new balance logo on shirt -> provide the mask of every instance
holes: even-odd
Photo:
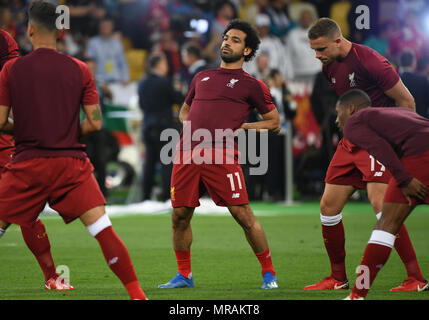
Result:
[[[374,177],[381,177],[383,174],[383,172],[375,172],[374,175]]]
[[[232,196],[233,199],[236,199],[240,197],[240,193],[233,193]]]

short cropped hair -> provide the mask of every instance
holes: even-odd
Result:
[[[281,75],[281,71],[280,73],[279,69],[274,68],[270,70],[268,75],[268,79],[274,79],[277,75]]]
[[[252,52],[248,55],[244,59],[246,62],[251,60],[255,56],[258,49],[259,48],[260,40],[258,36],[258,32],[251,26],[251,24],[245,21],[237,19],[234,19],[229,23],[224,32],[223,37],[229,30],[234,29],[240,30],[246,34],[245,43],[245,47],[251,48]]]
[[[34,0],[30,5],[28,11],[29,22],[30,21],[34,22],[37,26],[41,27],[47,31],[52,32],[57,30],[56,25],[57,18],[59,17],[59,13],[56,13],[56,6],[52,3],[48,1],[44,0]]]
[[[157,67],[161,60],[166,58],[165,54],[161,52],[155,52],[151,54],[148,59],[148,66],[149,70],[152,70],[156,68]]]
[[[411,67],[413,64],[415,60],[415,56],[414,53],[408,50],[405,50],[401,52],[400,57],[400,66],[405,68],[407,67]]]
[[[202,54],[201,49],[197,44],[191,43],[185,44],[183,48],[188,55],[191,55],[198,59],[200,59],[202,58]]]
[[[314,40],[321,37],[325,37],[332,38],[336,36],[340,36],[342,35],[341,30],[338,24],[333,20],[329,18],[321,18],[316,21],[316,23],[312,25],[308,32],[308,37],[310,40]]]
[[[364,108],[371,107],[371,100],[367,93],[366,94],[363,90],[357,89],[353,89],[346,92],[342,95],[340,97],[338,100],[339,105],[345,107],[352,105],[353,105],[359,110]]]

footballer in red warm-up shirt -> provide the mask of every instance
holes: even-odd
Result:
[[[382,206],[384,194],[391,176],[383,163],[364,149],[357,146],[344,137],[339,143],[327,171],[325,179],[325,188],[320,203],[320,217],[324,242],[331,266],[331,274],[317,283],[306,286],[303,290],[324,290],[347,289],[349,285],[347,277],[345,261],[346,254],[345,245],[345,234],[342,218],[343,209],[355,189],[366,189],[372,207],[378,219],[382,216]],[[334,20],[327,18],[320,18],[308,31],[310,46],[315,52],[315,56],[323,63],[323,72],[330,84],[335,90],[338,97],[354,89],[361,90],[366,93],[373,106],[383,108],[397,107],[414,108],[413,98],[388,60],[369,47],[351,42],[343,37],[339,26]],[[412,281],[405,280],[399,287],[392,288],[392,291],[417,291],[418,285],[424,281],[417,260],[411,241],[405,226],[398,232],[397,251],[407,270],[407,275]]]
[[[31,226],[37,218],[47,202],[60,213],[66,222],[72,221],[91,208],[106,204],[92,174],[92,166],[85,152],[85,146],[79,143],[80,131],[79,113],[81,104],[86,105],[99,104],[98,97],[93,78],[85,63],[49,48],[40,48],[27,55],[7,62],[3,67],[0,77],[0,106],[13,106],[15,150],[10,164],[5,167],[0,182],[0,219],[15,224]],[[69,163],[73,175],[67,174],[54,164],[58,158],[64,159],[64,163]],[[27,188],[30,177],[34,188]]]
[[[323,66],[323,72],[331,85],[335,90],[338,96],[340,96],[350,89],[361,89],[370,96],[373,106],[382,107],[394,107],[396,103],[389,97],[384,92],[392,88],[399,80],[399,76],[387,60],[372,49],[366,46],[352,43],[352,47],[347,56],[343,59],[333,61],[331,64]],[[390,176],[388,170],[365,151],[355,146],[347,139],[343,138],[339,143],[330,164],[326,175],[325,182],[330,184],[351,185],[360,189],[366,189],[366,182],[375,182],[388,183]]]
[[[75,288],[59,278],[50,250],[50,242],[43,222],[38,217],[30,228],[21,226],[21,231],[26,244],[37,260],[45,277],[45,288],[52,290],[72,290]],[[18,45],[9,33],[0,29],[0,71],[8,61],[18,58]],[[15,149],[13,136],[6,133],[0,134],[0,172],[10,161]],[[0,230],[0,235],[5,232],[8,224],[3,221],[4,226]]]
[[[339,126],[343,131],[346,138],[359,147],[369,152],[382,161],[392,174],[383,202],[383,214],[375,226],[367,245],[360,264],[359,274],[354,287],[347,299],[352,300],[365,298],[377,274],[386,263],[393,248],[399,240],[396,235],[407,217],[418,204],[429,204],[429,120],[408,109],[402,108],[370,108],[371,102],[368,96],[361,90],[351,90],[341,97],[336,107],[338,115],[337,120]],[[401,286],[410,289],[415,286],[415,291],[422,291],[429,290],[428,280],[409,279]],[[365,279],[366,285],[362,285],[361,280]]]
[[[223,141],[216,141],[216,130],[227,130],[236,131],[247,119],[253,108],[257,108],[261,115],[276,109],[268,87],[262,82],[249,75],[242,69],[233,69],[217,68],[219,69],[206,70],[199,73],[193,78],[185,103],[191,107],[187,120],[191,127],[190,135],[200,129],[206,129],[213,138],[209,145],[204,146],[204,140],[195,140],[187,144],[184,140],[183,132],[187,132],[185,127],[182,133],[178,149],[183,153],[196,147],[212,148],[218,142],[222,149],[227,147]],[[173,165],[173,174],[171,187],[175,189],[172,201],[173,208],[182,206],[195,207],[199,206],[198,200],[204,189],[200,191],[202,182],[217,205],[222,206],[244,204],[248,203],[247,192],[241,167],[238,161],[231,164],[203,164],[199,165],[177,164]],[[229,179],[229,174],[233,175],[233,180]],[[236,149],[236,145],[232,148]]]
[[[190,223],[195,207],[199,206],[199,197],[207,190],[214,202],[221,206],[227,206],[231,214],[243,229],[250,244],[261,265],[263,280],[262,289],[277,289],[278,285],[267,241],[263,230],[250,208],[243,174],[238,158],[238,144],[231,138],[238,129],[248,130],[252,129],[276,132],[280,131],[280,120],[269,90],[266,85],[244,72],[242,68],[244,61],[248,61],[255,54],[260,42],[256,31],[246,22],[233,19],[224,31],[221,52],[222,63],[218,69],[206,70],[199,73],[193,78],[189,91],[180,113],[180,118],[184,124],[180,140],[177,146],[173,167],[171,185],[171,200],[173,208],[172,221],[173,225],[172,232],[173,245],[178,265],[178,273],[168,283],[159,285],[158,288],[169,289],[176,288],[193,287],[190,251],[192,240],[192,234]],[[255,107],[264,120],[253,123],[245,123],[250,113]],[[203,161],[195,161],[193,154],[203,154]],[[218,132],[230,132],[224,136]]]
[[[79,143],[79,137],[101,130],[102,119],[98,96],[93,77],[87,65],[80,61],[56,51],[58,31],[56,23],[59,17],[56,6],[50,2],[43,0],[33,2],[29,5],[27,35],[34,49],[30,54],[5,63],[0,75],[0,128],[4,130],[13,130],[16,149],[11,162],[4,168],[0,181],[0,221],[17,224],[23,227],[32,227],[47,202],[68,223],[79,217],[89,232],[98,242],[109,267],[120,280],[132,300],[145,300],[146,296],[141,288],[127,249],[113,229],[109,218],[104,211],[105,200],[92,172],[93,168],[85,152],[85,145]],[[86,116],[81,123],[79,115],[82,105]],[[12,107],[14,119],[13,124],[8,117]],[[64,284],[64,279],[53,279],[53,283]],[[44,286],[49,289],[50,285],[48,280]],[[45,249],[49,255],[49,247]]]

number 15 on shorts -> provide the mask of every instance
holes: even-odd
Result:
[[[385,170],[385,166],[377,160],[371,155],[370,154],[371,166],[371,171],[373,172],[375,171],[374,176],[382,176]],[[375,164],[378,163],[376,164],[380,165],[380,169],[379,170],[375,170]]]

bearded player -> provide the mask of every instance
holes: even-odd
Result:
[[[349,287],[345,266],[345,237],[342,219],[342,210],[353,192],[357,189],[366,189],[369,200],[378,219],[382,216],[382,203],[391,175],[384,165],[366,151],[350,142],[347,138],[343,138],[339,143],[328,168],[325,180],[325,189],[320,203],[322,230],[325,246],[331,263],[331,275],[316,284],[306,286],[303,290],[345,289]],[[368,47],[350,42],[342,36],[341,31],[336,22],[328,18],[320,18],[310,29],[308,33],[311,48],[315,50],[316,56],[323,64],[323,71],[329,82],[339,96],[351,89],[360,89],[367,93],[371,99],[373,107],[399,107],[414,110],[415,106],[413,98],[395,71],[386,59]],[[398,287],[391,289],[391,291],[416,291],[427,282],[421,273],[414,249],[405,226],[401,226],[396,235],[395,248],[405,266],[408,278]]]
[[[71,285],[67,284],[64,279],[57,274],[51,252],[49,239],[44,225],[38,217],[36,221],[32,227],[21,227],[22,234],[25,242],[30,250],[36,258],[42,270],[45,277],[45,288],[49,290],[56,290],[61,291],[74,289]],[[18,51],[18,45],[9,33],[0,29],[0,71],[6,62],[19,56]],[[9,163],[15,150],[13,136],[4,132],[0,136],[0,172]],[[0,220],[0,237],[2,237],[9,224]]]
[[[261,265],[263,281],[262,289],[277,289],[278,285],[265,233],[250,208],[242,170],[238,161],[237,145],[230,146],[222,140],[216,141],[221,143],[215,147],[210,143],[202,151],[206,154],[216,156],[219,152],[223,157],[225,150],[234,156],[232,163],[228,163],[228,159],[223,158],[222,164],[214,163],[210,164],[204,163],[186,162],[187,158],[201,141],[190,141],[182,134],[175,157],[181,161],[175,161],[173,165],[171,188],[171,199],[173,208],[172,219],[172,232],[173,246],[178,266],[178,273],[171,281],[157,287],[162,288],[176,288],[193,287],[194,283],[191,271],[191,262],[190,249],[192,241],[192,232],[190,223],[195,207],[199,206],[199,197],[207,190],[216,204],[222,206],[227,206],[231,214],[243,229],[247,240]],[[260,42],[256,32],[246,21],[234,20],[225,28],[221,49],[221,68],[199,72],[193,79],[188,94],[180,112],[180,118],[184,125],[184,133],[190,125],[192,134],[204,128],[214,138],[216,130],[229,130],[233,132],[239,129],[247,130],[252,129],[259,131],[264,129],[273,132],[280,131],[280,120],[269,90],[266,85],[244,72],[242,68],[244,61],[249,61],[255,54]],[[263,120],[255,123],[244,123],[254,107],[262,114]]]

